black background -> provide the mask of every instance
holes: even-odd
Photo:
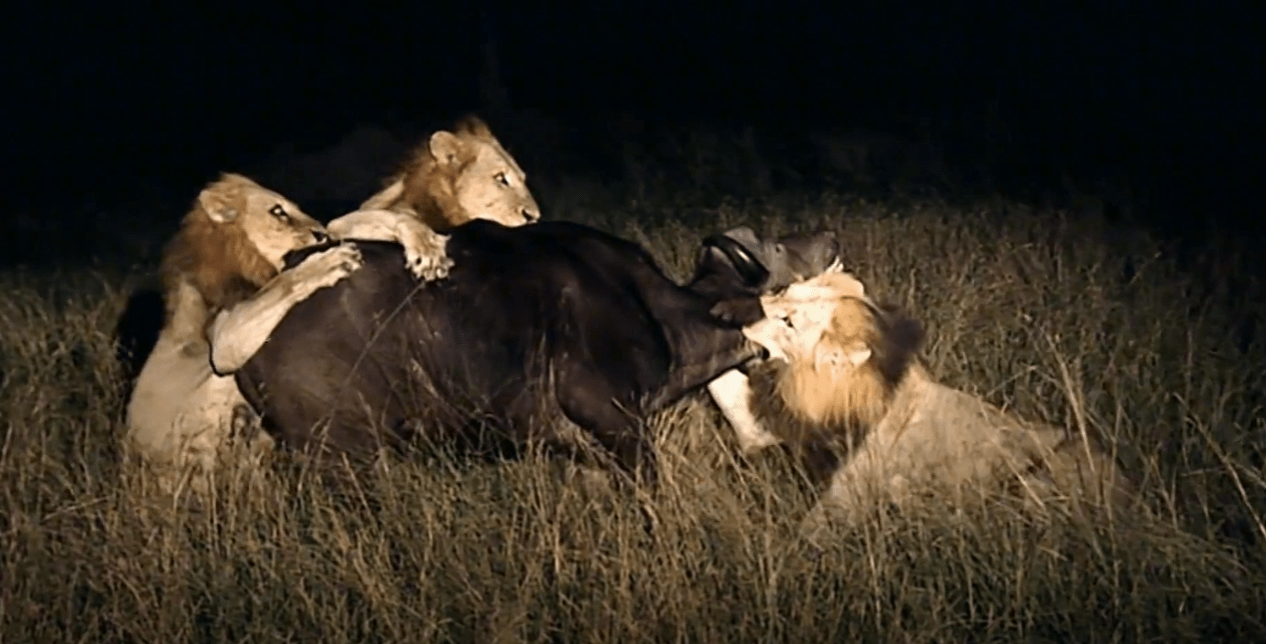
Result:
[[[220,169],[233,168],[282,141],[328,143],[358,122],[420,117],[448,119],[478,107],[477,80],[481,24],[495,32],[505,82],[516,107],[532,107],[559,118],[623,111],[651,121],[725,121],[813,128],[871,121],[895,114],[970,120],[993,108],[1014,124],[1027,152],[1044,163],[1095,170],[1121,168],[1163,186],[1165,205],[1231,221],[1255,221],[1262,167],[1257,141],[1261,22],[1251,10],[1228,4],[887,2],[832,5],[794,1],[535,3],[217,3],[64,2],[9,8],[8,105],[9,196],[40,198],[48,191],[106,193],[124,177],[178,184],[189,193]]]

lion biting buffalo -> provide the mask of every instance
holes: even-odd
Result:
[[[476,219],[488,219],[513,227],[538,220],[540,211],[526,185],[526,175],[479,118],[466,117],[451,131],[437,130],[412,152],[400,171],[358,209],[323,226],[286,198],[240,174],[226,173],[203,188],[162,257],[163,291],[141,291],[133,295],[118,328],[126,371],[137,378],[130,388],[126,423],[129,449],[155,468],[162,489],[202,488],[207,474],[229,459],[228,450],[237,443],[251,452],[267,451],[270,441],[253,430],[251,415],[232,378],[212,368],[215,361],[235,360],[236,356],[223,354],[225,346],[208,341],[220,328],[249,332],[277,324],[259,311],[282,311],[277,302],[301,299],[342,279],[361,264],[355,246],[333,247],[314,255],[300,267],[283,271],[283,254],[333,238],[349,237],[399,242],[403,250],[403,266],[419,281],[443,278],[452,262],[445,253],[446,238],[437,232]]]
[[[1036,508],[1067,500],[1092,511],[1131,508],[1137,499],[1133,485],[1112,456],[1090,435],[1023,419],[968,393],[938,383],[916,357],[924,335],[920,324],[896,308],[873,303],[858,280],[845,273],[826,273],[760,299],[766,317],[745,327],[744,334],[770,351],[770,359],[752,370],[745,397],[732,396],[727,401],[747,407],[746,414],[730,412],[726,417],[751,419],[758,425],[737,429],[751,437],[768,433],[768,443],[784,442],[799,454],[824,489],[821,500],[804,523],[807,534],[818,533],[834,518],[846,523],[858,521],[882,501],[900,506],[934,491],[939,503],[954,505],[982,494],[1015,493]]]

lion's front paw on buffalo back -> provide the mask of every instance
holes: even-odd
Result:
[[[711,315],[725,322],[731,323],[737,326],[744,326],[752,324],[764,318],[764,312],[758,298],[742,297],[719,302],[710,309]]]
[[[353,245],[340,245],[315,254],[295,269],[292,275],[298,284],[305,285],[309,293],[321,288],[329,287],[348,277],[362,266],[363,260],[360,250]]]
[[[424,282],[442,279],[448,276],[449,270],[453,265],[453,261],[446,255],[447,236],[439,236],[429,231],[430,237],[425,244],[419,243],[412,246],[405,245],[406,268],[416,277]]]
[[[332,272],[339,274],[339,278],[348,276],[360,268],[363,264],[363,258],[358,248],[351,245],[339,246],[323,252],[323,254],[328,253],[327,259],[333,267]]]
[[[425,282],[433,281],[446,278],[454,262],[446,256],[435,257],[431,256],[418,256],[413,258],[407,258],[406,264],[412,275]]]

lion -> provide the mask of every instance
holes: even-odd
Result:
[[[362,203],[359,210],[330,223],[330,233],[341,239],[384,239],[403,231],[381,229],[392,213],[409,216],[424,224],[429,229],[441,234],[474,219],[487,219],[512,228],[540,221],[540,210],[526,183],[526,174],[479,117],[470,114],[459,121],[452,131],[437,130],[415,149],[399,171],[387,180],[387,187]],[[218,318],[212,328],[212,362],[217,374],[231,374],[246,363],[293,306],[307,297],[306,293],[279,285],[264,288],[258,296]],[[410,267],[433,255],[414,252]],[[445,258],[439,269],[446,271],[452,264]]]
[[[406,266],[424,281],[444,278],[451,263],[445,253],[446,238],[410,216],[388,211],[360,211],[336,220],[327,228],[303,212],[296,204],[240,174],[226,173],[204,187],[183,219],[178,232],[164,249],[160,270],[164,303],[164,320],[156,342],[138,376],[126,409],[127,437],[131,447],[160,470],[160,486],[175,491],[185,471],[211,471],[225,447],[232,446],[238,437],[257,454],[268,450],[272,439],[252,430],[253,416],[230,375],[215,369],[208,334],[218,325],[254,315],[248,305],[267,284],[273,292],[301,299],[348,276],[361,265],[358,251],[353,246],[335,246],[312,255],[293,269],[283,271],[288,252],[332,242],[332,235],[398,241],[405,249]]]
[[[360,205],[361,210],[389,210],[412,213],[436,231],[443,232],[473,219],[486,219],[511,227],[534,223],[540,219],[541,211],[526,184],[526,174],[515,160],[503,147],[480,118],[470,115],[460,120],[452,131],[440,130],[433,133],[411,153],[401,169],[387,180],[384,188]]]
[[[459,121],[452,131],[438,130],[416,147],[399,171],[388,179],[385,188],[362,203],[359,209],[330,223],[330,233],[341,239],[388,239],[409,231],[383,229],[384,223],[399,223],[390,214],[405,215],[438,234],[475,219],[487,219],[511,228],[540,221],[540,210],[526,183],[526,174],[479,117],[470,114]],[[217,374],[232,374],[250,359],[289,310],[308,294],[280,285],[265,287],[254,299],[220,316],[212,326],[212,362]],[[410,252],[406,243],[407,264],[417,272],[418,262],[430,259],[434,254]],[[452,265],[445,255],[442,264],[433,268],[446,272]],[[441,246],[448,238],[441,234]]]
[[[204,189],[164,256],[164,296],[167,312],[159,340],[140,373],[128,407],[128,433],[133,445],[152,462],[168,466],[159,482],[173,490],[184,473],[211,472],[240,437],[255,459],[272,448],[272,440],[257,429],[257,421],[236,387],[232,374],[254,354],[290,308],[316,291],[338,282],[361,265],[353,246],[337,246],[311,255],[293,268],[285,269],[285,254],[315,244],[344,239],[396,241],[403,246],[406,266],[422,283],[445,277],[452,264],[446,253],[447,236],[440,233],[473,219],[489,219],[506,226],[526,225],[540,220],[540,210],[526,185],[526,175],[477,116],[460,120],[454,132],[436,131],[413,155],[382,191],[368,199],[358,210],[333,220],[325,230],[288,200],[241,175],[227,174]],[[314,239],[279,236],[277,223],[312,227]],[[203,477],[191,479],[202,488]]]
[[[861,283],[846,273],[829,273],[790,286],[782,293],[761,298],[766,318],[744,327],[745,336],[769,350],[771,359],[751,372],[749,408],[762,429],[800,452],[810,473],[828,485],[803,527],[810,535],[822,529],[830,517],[856,522],[880,500],[899,505],[930,492],[949,492],[943,498],[953,503],[966,501],[972,492],[1011,491],[1040,508],[1058,499],[1090,503],[1094,507],[1122,507],[1133,500],[1133,488],[1113,458],[1088,436],[1021,419],[967,393],[936,382],[915,355],[923,339],[922,325],[893,307],[877,305],[868,298]]]

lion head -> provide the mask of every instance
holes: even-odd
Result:
[[[817,425],[844,424],[867,427],[879,422],[887,412],[894,394],[911,367],[924,335],[920,324],[891,307],[876,305],[866,296],[862,284],[847,273],[825,273],[810,280],[793,284],[781,293],[760,298],[767,318],[744,328],[745,336],[769,350],[772,359],[784,363],[774,387],[789,411]]]
[[[468,116],[457,124],[453,131],[437,130],[414,151],[401,170],[389,180],[387,187],[360,206],[362,210],[382,209],[411,211],[436,231],[442,232],[474,219],[486,219],[508,226],[520,226],[540,220],[540,209],[527,186],[525,172],[492,134],[487,125],[477,117]]]
[[[282,269],[287,252],[329,240],[325,227],[284,197],[239,174],[225,173],[202,190],[183,220],[179,231],[164,250],[161,268],[168,320],[179,303],[188,299],[180,294],[191,289],[199,295],[208,312],[218,311],[250,296]]]

